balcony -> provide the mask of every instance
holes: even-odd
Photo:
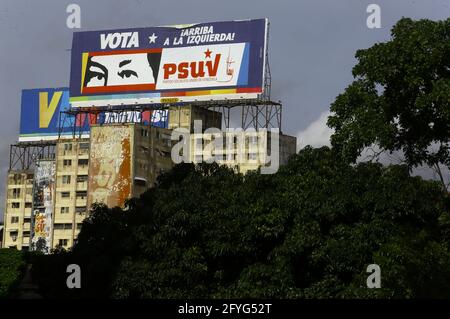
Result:
[[[81,148],[78,150],[78,155],[89,155],[89,149]]]
[[[87,191],[88,184],[87,181],[83,181],[85,182],[77,182],[77,190],[82,191]]]

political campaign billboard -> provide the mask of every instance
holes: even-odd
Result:
[[[164,128],[168,126],[168,110],[157,110],[140,112],[130,111],[120,115],[110,112],[104,112],[92,114],[81,114],[76,118],[73,116],[67,116],[60,122],[60,111],[68,111],[71,107],[69,100],[69,88],[44,88],[40,89],[28,89],[22,90],[20,125],[19,142],[28,142],[46,140],[54,140],[58,139],[59,129],[61,125],[61,137],[69,137],[73,136],[73,130],[74,126],[78,135],[81,131],[82,137],[89,137],[90,125],[94,124],[113,123],[124,121],[129,122],[141,122],[145,124]]]
[[[267,36],[267,19],[203,23],[187,25],[99,31],[76,32],[73,34],[70,84],[70,101],[74,107],[113,106],[118,105],[153,104],[234,99],[258,99],[263,94]]]

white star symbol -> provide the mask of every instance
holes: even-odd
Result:
[[[154,43],[155,43],[156,39],[158,36],[154,35],[156,34],[154,32],[152,35],[148,37],[149,39],[149,44]]]

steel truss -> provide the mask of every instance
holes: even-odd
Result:
[[[87,128],[89,124],[103,125],[115,123],[144,123],[146,120],[145,112],[152,112],[148,119],[151,122],[156,119],[157,113],[152,111],[156,111],[168,109],[168,107],[160,107],[134,106],[107,107],[74,108],[70,110],[60,112],[59,123],[59,129],[58,138],[61,138],[62,135],[71,133],[73,138],[81,138],[85,128]],[[163,114],[160,121],[164,123],[168,123],[168,118],[167,114]],[[70,128],[70,132],[66,131]]]
[[[55,159],[56,141],[41,141],[39,142],[19,142],[19,143],[10,145],[10,153],[9,170],[28,170],[34,168],[35,162],[38,160],[50,159],[51,160]]]

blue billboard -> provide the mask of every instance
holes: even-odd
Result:
[[[109,112],[104,112],[92,114],[86,113],[81,113],[77,116],[61,115],[60,112],[70,110],[71,106],[69,102],[69,88],[45,88],[41,89],[28,89],[22,90],[19,142],[27,142],[58,139],[60,128],[62,137],[66,136],[73,137],[74,127],[77,137],[80,133],[82,137],[89,137],[90,125],[97,124],[124,122],[132,122],[141,123],[158,127],[167,128],[168,124],[168,110],[163,110],[143,111],[141,112],[127,111],[120,114]]]
[[[22,90],[20,125],[19,141],[23,142],[28,141],[53,140],[58,139],[60,111],[65,111],[70,109],[68,88],[44,88],[42,89],[28,89]],[[74,120],[68,117],[64,126],[62,126],[62,134],[72,134]],[[86,135],[89,131],[89,127],[87,126],[81,130]]]
[[[247,20],[204,23],[164,27],[155,27],[101,31],[74,32],[71,54],[70,101],[74,107],[89,107],[111,105],[159,104],[232,99],[257,99],[263,95],[267,38],[268,19]]]

